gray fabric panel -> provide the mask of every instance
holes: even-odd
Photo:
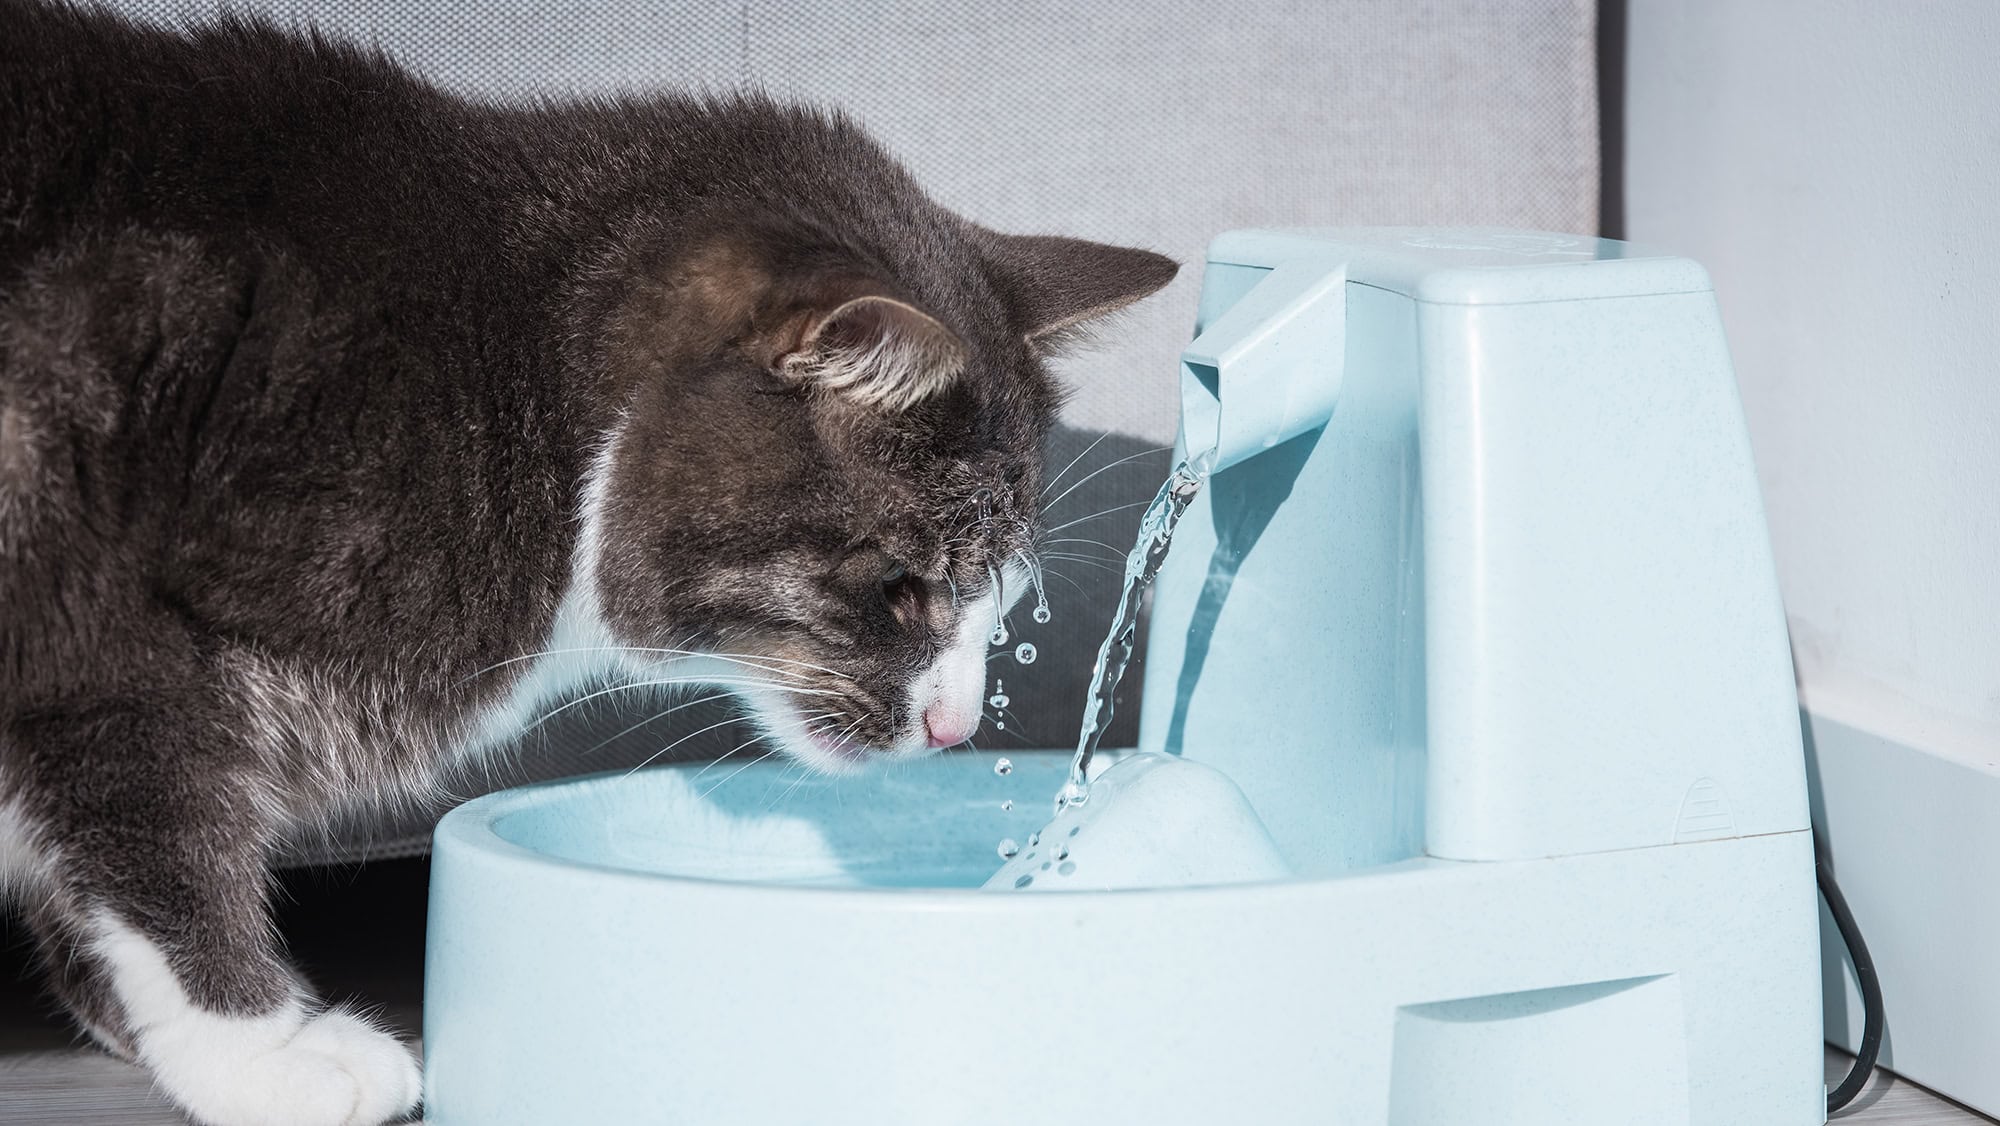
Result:
[[[1170,441],[1175,430],[1174,361],[1191,323],[1203,246],[1218,231],[1250,225],[1496,224],[1595,233],[1598,173],[1593,4],[1588,0],[1295,0],[1283,2],[1011,0],[858,0],[846,3],[650,3],[640,0],[412,4],[364,0],[311,4],[256,0],[242,6],[371,40],[439,82],[471,94],[508,97],[681,86],[725,90],[748,85],[845,108],[873,129],[941,200],[982,223],[1010,231],[1064,233],[1149,246],[1189,265],[1171,291],[1129,315],[1103,347],[1070,363],[1072,425]],[[121,0],[111,6],[160,18],[210,10],[191,0]]]
[[[1587,0],[1338,0],[1272,3],[1120,0],[1085,5],[1047,0],[861,0],[844,4],[583,2],[574,4],[334,2],[316,5],[265,1],[238,5],[370,40],[440,83],[476,96],[509,98],[678,86],[722,91],[748,85],[842,107],[872,128],[941,200],[983,223],[1009,231],[1065,233],[1155,248],[1187,264],[1170,290],[1127,314],[1061,368],[1076,392],[1053,454],[1061,465],[1102,432],[1111,432],[1080,471],[1173,440],[1177,352],[1189,335],[1205,242],[1220,230],[1249,225],[1491,224],[1594,232],[1598,166],[1592,4]],[[1051,591],[1058,617],[1046,627],[1017,620],[1046,655],[1030,669],[1000,659],[1018,722],[981,736],[985,746],[1009,746],[1016,731],[1043,745],[1070,741],[1095,647],[1114,596],[1113,577],[1091,561],[1059,560]],[[591,745],[644,717],[646,704],[613,698],[559,717],[461,792],[522,778],[626,766],[721,717],[707,706],[683,710],[595,751]],[[1104,474],[1064,499],[1051,524],[1145,499],[1166,464],[1156,456]],[[314,836],[303,855],[421,848],[425,815],[414,813]],[[1066,531],[1124,549],[1137,517],[1126,509]],[[665,757],[710,758],[742,743],[750,732],[726,727],[681,744]],[[121,0],[111,6],[163,20],[213,8],[180,0]],[[1110,742],[1132,742],[1130,700]]]

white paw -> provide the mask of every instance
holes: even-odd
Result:
[[[203,1126],[378,1126],[411,1112],[420,1097],[420,1073],[411,1051],[394,1036],[346,1010],[334,1009],[311,1016],[297,1000],[258,1016],[221,1015],[192,1005],[155,946],[107,913],[96,919],[100,931],[95,949],[107,964],[141,1063],[149,1068],[162,1091]]]
[[[282,1045],[263,1047],[239,1059],[210,1058],[195,1068],[157,1068],[156,1073],[167,1091],[194,1119],[209,1126],[376,1126],[406,1117],[420,1096],[420,1074],[412,1052],[395,1037],[344,1010],[332,1010],[307,1019]]]
[[[405,1117],[416,1106],[422,1085],[415,1056],[400,1040],[349,1011],[334,1009],[314,1017],[303,1026],[289,1044],[253,1063],[252,1071],[270,1076],[270,1090],[279,1093],[296,1117],[285,1119],[274,1105],[260,1121],[337,1126],[375,1126]],[[298,1095],[309,1088],[316,1094],[311,1110]]]

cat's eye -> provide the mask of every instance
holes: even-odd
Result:
[[[881,574],[880,587],[883,599],[898,620],[909,626],[917,625],[923,619],[925,595],[924,584],[901,563],[890,563]]]

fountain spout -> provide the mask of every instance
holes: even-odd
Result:
[[[1202,472],[1224,469],[1326,423],[1335,409],[1342,381],[1346,322],[1346,270],[1315,258],[1280,264],[1210,324],[1183,350],[1181,364],[1182,438],[1190,464]]]

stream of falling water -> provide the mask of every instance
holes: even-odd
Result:
[[[1116,615],[1098,653],[1092,676],[1092,692],[1087,699],[1078,741],[1067,782],[1056,798],[1056,810],[1088,801],[1087,770],[1114,713],[1114,695],[1133,655],[1144,590],[1152,583],[1170,548],[1174,529],[1208,477],[1213,455],[1205,454],[1178,463],[1142,516],[1136,541],[1125,563],[1123,588]]]

